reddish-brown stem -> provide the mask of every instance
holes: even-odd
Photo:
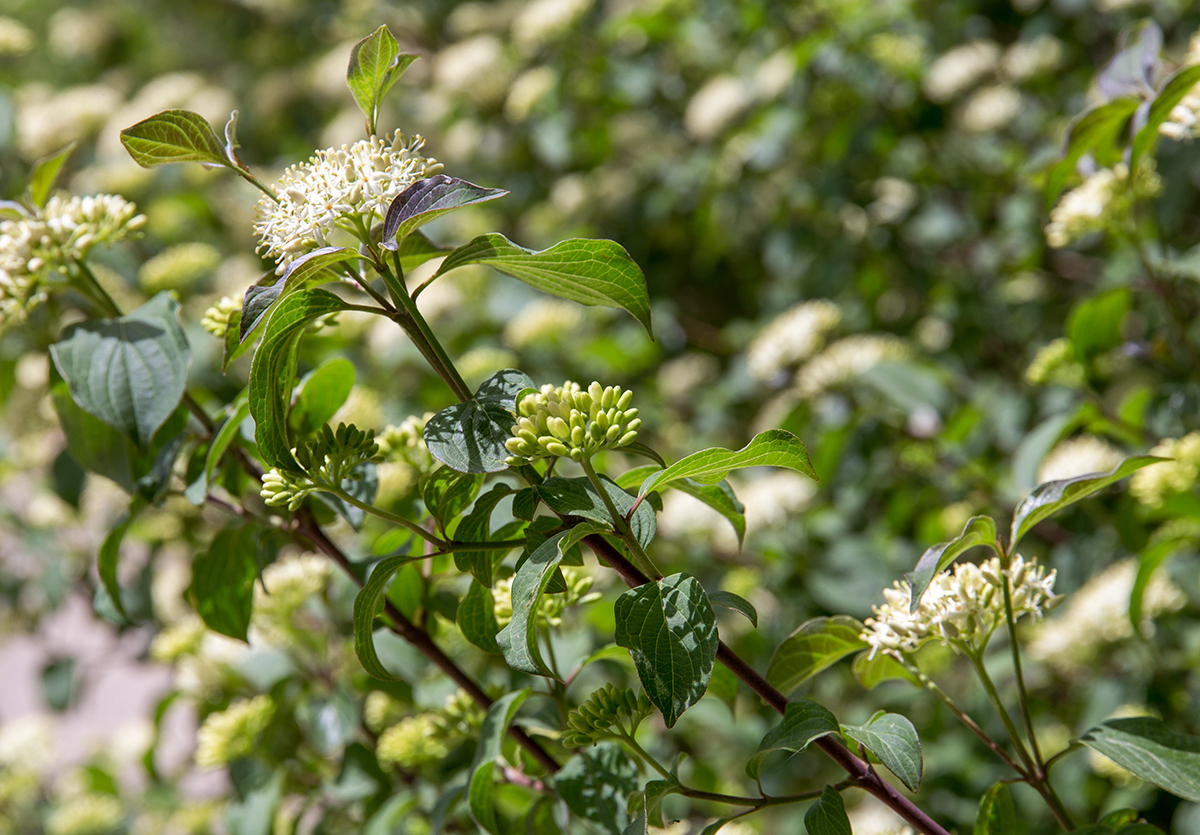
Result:
[[[385,600],[385,613],[393,631],[410,643],[440,669],[471,697],[476,704],[485,710],[491,706],[492,700],[475,681],[435,644],[430,636],[402,614],[393,604]],[[296,533],[308,540],[315,547],[343,568],[350,577],[357,577],[345,553],[329,538],[306,510],[302,509],[297,515]],[[560,767],[559,763],[537,742],[516,726],[509,726],[508,734],[550,774],[556,773]]]
[[[947,831],[889,783],[881,778],[870,766],[833,737],[825,736],[813,743],[847,772],[854,786],[864,790],[881,800],[918,831],[927,835],[950,835]],[[772,708],[781,714],[785,714],[788,699],[722,641],[718,645],[716,658]],[[648,578],[605,539],[599,535],[591,535],[583,540],[601,560],[610,566],[632,588],[648,582]]]

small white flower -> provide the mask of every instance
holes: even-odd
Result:
[[[308,251],[328,244],[331,234],[357,222],[368,230],[383,219],[392,200],[412,183],[439,172],[442,165],[418,153],[425,141],[419,136],[408,139],[398,130],[390,139],[375,137],[346,146],[318,151],[305,163],[295,165],[286,170],[274,187],[279,203],[265,196],[258,203],[254,231],[259,240],[258,251],[277,262],[276,272],[282,275],[289,263]]]
[[[1064,53],[1062,42],[1050,35],[1044,34],[1028,41],[1022,40],[1010,46],[1003,57],[1002,69],[1006,77],[1015,82],[1025,81],[1054,69],[1061,63]]]

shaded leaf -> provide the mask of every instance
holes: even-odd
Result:
[[[384,219],[381,248],[395,251],[411,231],[442,215],[460,208],[492,200],[508,194],[506,190],[481,187],[461,179],[441,174],[416,181],[394,198]]]
[[[876,653],[872,658],[870,651],[863,651],[856,656],[852,664],[852,671],[859,684],[869,691],[884,681],[902,679],[920,687],[922,683],[892,657],[882,653]]]
[[[615,603],[615,643],[629,649],[647,697],[658,707],[668,728],[673,727],[681,714],[703,696],[712,673],[718,642],[715,614],[699,581],[685,573],[680,573],[625,591]]]
[[[1068,479],[1049,482],[1037,486],[1028,497],[1019,504],[1014,513],[1009,546],[1011,552],[1015,553],[1018,544],[1025,534],[1041,521],[1059,511],[1097,492],[1107,486],[1130,475],[1139,469],[1162,460],[1153,456],[1144,455],[1127,458],[1110,472],[1102,474],[1090,474]]]
[[[374,642],[374,621],[382,603],[388,582],[405,564],[415,559],[406,555],[396,555],[382,560],[376,564],[354,601],[353,615],[355,650],[365,670],[376,679],[397,681],[402,679],[386,670],[376,652]]]
[[[997,783],[991,787],[981,800],[978,814],[972,835],[1009,835],[1018,831],[1016,810],[1007,783]]]
[[[528,687],[521,690],[508,693],[496,700],[488,710],[481,727],[479,739],[468,782],[468,806],[472,819],[486,832],[499,835],[500,829],[496,817],[493,798],[493,774],[496,760],[500,757],[502,740],[517,711],[532,692]]]
[[[1109,720],[1089,730],[1081,739],[1084,744],[1097,751],[1138,777],[1186,800],[1200,803],[1200,737],[1190,736],[1175,732],[1159,719],[1151,717],[1134,717]]]
[[[554,787],[573,813],[584,819],[600,825],[606,831],[615,835],[622,835],[628,823],[628,800],[630,793],[636,790],[638,782],[638,766],[620,746],[611,742],[602,742],[572,757],[554,777]]]
[[[746,527],[744,506],[737,498],[732,488],[727,481],[721,480],[712,484],[703,484],[688,478],[680,478],[672,481],[668,486],[685,493],[702,502],[722,515],[731,525],[737,535],[739,546],[743,543]],[[616,479],[616,483],[625,490],[636,490],[647,477],[666,467],[647,465],[624,472]]]
[[[804,820],[808,835],[852,835],[851,825],[845,810],[843,801],[840,795],[832,786],[826,785],[822,791],[821,797],[806,811]]]
[[[98,575],[118,614],[128,621],[128,617],[123,607],[117,573],[120,559],[120,545],[132,521],[146,506],[146,501],[135,497],[126,513],[120,517],[103,541],[98,551],[97,564]]]
[[[495,653],[501,652],[496,639],[499,629],[494,612],[495,602],[491,588],[483,586],[477,578],[473,578],[466,594],[459,603],[456,615],[457,623],[467,641],[485,651]]]
[[[287,420],[300,340],[309,324],[321,316],[343,310],[345,305],[340,298],[324,290],[310,288],[285,297],[270,315],[262,341],[253,358],[247,387],[250,412],[255,421],[255,438],[263,458],[270,466],[298,472],[300,468],[292,455]]]
[[[1115,348],[1122,343],[1121,326],[1132,302],[1132,293],[1128,288],[1120,287],[1086,299],[1076,306],[1067,319],[1067,332],[1075,357],[1081,362],[1087,363],[1098,354]]]
[[[1200,82],[1200,64],[1182,68],[1167,80],[1151,104],[1146,124],[1139,129],[1134,139],[1131,154],[1131,169],[1135,167],[1143,155],[1151,151],[1159,137],[1158,129],[1167,120],[1172,109],[1177,106],[1196,84]]]
[[[196,162],[224,166],[228,165],[223,146],[208,121],[197,113],[180,109],[168,109],[120,131],[120,140],[131,157],[142,167],[151,167],[167,163]]]
[[[734,451],[718,448],[703,450],[688,456],[665,469],[648,477],[641,486],[638,496],[643,496],[653,489],[658,489],[678,479],[689,478],[704,484],[712,484],[721,480],[732,470],[756,466],[775,466],[794,470],[819,481],[802,441],[792,433],[782,429],[773,429],[757,434],[742,450]]]
[[[259,536],[262,530],[253,524],[224,529],[217,533],[207,551],[195,559],[193,566],[193,579],[188,591],[195,601],[197,610],[207,627],[219,633],[245,642],[252,610],[253,586],[261,567],[259,563]]]
[[[826,669],[847,655],[865,648],[867,644],[859,636],[863,629],[863,624],[850,616],[839,615],[830,617],[818,617],[805,622],[783,641],[772,656],[767,673],[767,682],[787,695],[807,679]]]
[[[50,348],[55,364],[68,386],[72,398],[81,409],[128,435],[141,446],[148,444],[155,432],[174,412],[184,393],[192,355],[178,318],[179,305],[169,293],[162,292],[133,312],[119,318],[91,320],[67,327],[63,339]]]
[[[1140,105],[1140,100],[1133,98],[1119,98],[1086,111],[1068,129],[1064,157],[1050,169],[1047,179],[1046,192],[1048,206],[1053,203],[1073,173],[1079,160],[1085,153],[1099,149],[1111,154],[1116,143],[1123,137],[1134,113]]]
[[[481,385],[472,399],[447,408],[430,418],[424,429],[424,438],[431,454],[445,465],[461,472],[476,473],[498,472],[508,468],[506,461],[509,455],[505,445],[514,423],[515,397],[520,391],[533,386],[533,381],[520,371],[506,369],[495,374]]]
[[[354,386],[356,374],[354,365],[351,361],[342,357],[334,357],[326,360],[301,380],[300,388],[289,416],[289,426],[299,435],[310,435],[328,422],[347,400]]]
[[[249,414],[248,402],[244,396],[239,396],[231,413],[219,425],[208,448],[201,473],[188,487],[185,493],[187,499],[194,505],[204,504],[216,468],[222,457],[238,434],[241,424]]]
[[[910,791],[916,792],[919,788],[922,776],[923,762],[920,742],[916,729],[908,719],[897,714],[879,712],[864,726],[843,726],[842,730],[845,735],[860,743],[879,758],[885,767],[898,777]]]
[[[561,515],[581,517],[613,530],[614,523],[599,493],[587,478],[571,478],[551,477],[533,489],[549,508]],[[643,503],[639,505],[629,522],[633,534],[643,549],[648,548],[656,533],[657,528],[656,515],[652,508]],[[600,479],[611,501],[619,513],[626,515],[634,503],[634,498],[606,476],[601,475]]]
[[[998,555],[997,532],[995,522],[990,517],[981,515],[970,518],[959,536],[952,540],[932,547],[925,551],[909,578],[911,589],[910,612],[916,611],[925,592],[935,576],[951,564],[958,556],[974,547],[991,545]]]
[[[748,762],[745,769],[748,777],[757,780],[759,775],[762,761],[770,751],[782,750],[794,753],[802,751],[815,740],[827,735],[839,733],[840,728],[834,715],[824,706],[809,700],[788,702],[782,722],[764,736],[757,751]]]
[[[613,241],[576,238],[565,240],[545,250],[535,251],[514,244],[503,235],[493,233],[480,236],[451,252],[442,263],[434,278],[466,264],[484,264],[548,294],[589,306],[597,305],[622,309],[628,312],[652,335],[651,314],[645,276],[625,249]]]
[[[746,617],[757,629],[758,617],[755,607],[748,601],[738,595],[727,591],[719,590],[708,594],[709,600],[712,605],[719,606],[738,612]]]
[[[508,485],[497,484],[487,493],[477,499],[470,513],[463,519],[455,530],[455,538],[459,541],[492,541],[491,517],[496,505],[513,491]],[[492,585],[495,558],[499,552],[491,551],[454,551],[455,566],[458,570],[471,573],[481,583],[490,589]]]

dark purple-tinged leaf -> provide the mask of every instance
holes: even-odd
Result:
[[[416,181],[393,199],[385,218],[381,246],[389,250],[396,250],[411,231],[441,215],[460,208],[492,200],[508,194],[506,190],[481,187],[460,179],[441,174]]]

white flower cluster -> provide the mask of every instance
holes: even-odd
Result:
[[[831,344],[800,368],[796,376],[797,393],[803,398],[811,398],[850,381],[882,362],[890,360],[903,360],[912,355],[911,348],[896,336],[861,334],[844,338]]]
[[[581,307],[575,303],[557,299],[540,299],[528,305],[509,321],[504,328],[502,339],[505,344],[516,349],[522,349],[539,342],[551,342],[557,339],[574,338],[585,321]]]
[[[196,764],[204,769],[218,768],[247,755],[254,749],[258,735],[265,730],[274,714],[275,706],[270,696],[259,695],[249,699],[243,699],[233,703],[226,710],[209,714],[197,732]]]
[[[841,311],[833,302],[826,300],[813,300],[796,305],[777,317],[758,334],[746,349],[747,362],[752,375],[759,381],[768,382],[792,364],[806,359],[820,349],[828,332],[837,326],[841,319]]]
[[[976,653],[986,645],[992,633],[1005,619],[1000,558],[995,557],[981,564],[962,563],[935,576],[924,594],[916,611],[910,612],[911,589],[907,581],[897,581],[892,588],[884,590],[885,604],[873,608],[876,617],[867,619],[861,638],[870,645],[872,658],[878,652],[914,653],[926,640],[937,639],[957,650],[964,647]],[[1007,572],[1015,621],[1027,615],[1036,620],[1064,599],[1052,591],[1057,572],[1046,573],[1035,561],[1015,555]]]
[[[1039,484],[1082,476],[1088,474],[1108,472],[1118,466],[1125,456],[1120,450],[1106,440],[1094,435],[1082,435],[1059,442],[1041,462],[1036,479]]]
[[[1140,162],[1132,177],[1125,163],[1118,163],[1110,169],[1102,169],[1091,175],[1079,186],[1065,194],[1051,212],[1050,221],[1045,228],[1047,243],[1054,248],[1064,247],[1090,233],[1101,231],[1126,220],[1134,200],[1156,197],[1161,191],[1162,183],[1154,168],[1154,161],[1147,159]]]
[[[45,299],[43,283],[49,274],[74,262],[84,260],[93,247],[102,243],[119,241],[132,235],[144,225],[146,217],[136,213],[136,206],[117,195],[102,194],[93,196],[64,198],[54,194],[44,207],[29,216],[0,222],[0,319],[20,321],[29,310]]]
[[[527,393],[516,405],[518,419],[511,429],[512,436],[506,443],[510,464],[522,459],[562,456],[578,461],[602,449],[625,446],[635,441],[641,422],[636,408],[631,408],[632,392],[618,386],[603,387],[595,381],[585,390],[576,383],[568,381],[561,386],[546,384],[539,391]]]
[[[95,835],[112,831],[120,824],[123,812],[119,799],[113,795],[97,792],[84,792],[63,800],[46,818],[45,835]]]
[[[1103,647],[1133,637],[1134,631],[1129,616],[1130,597],[1137,572],[1137,560],[1128,559],[1113,564],[1074,593],[1061,615],[1044,621],[1033,634],[1027,646],[1030,657],[1048,664],[1064,674],[1081,673],[1091,665]],[[1186,602],[1184,595],[1160,570],[1152,576],[1144,592],[1142,607],[1143,615],[1142,631],[1147,633],[1153,627],[1152,619],[1163,613],[1180,609]]]
[[[286,170],[275,186],[278,203],[265,195],[258,203],[254,231],[260,241],[258,251],[277,262],[276,274],[282,274],[290,262],[310,250],[328,244],[328,237],[345,224],[361,223],[368,230],[383,219],[393,198],[414,182],[441,172],[442,164],[419,154],[425,140],[419,136],[408,138],[397,130],[390,139],[377,137],[317,152],[306,163],[294,165]]]

